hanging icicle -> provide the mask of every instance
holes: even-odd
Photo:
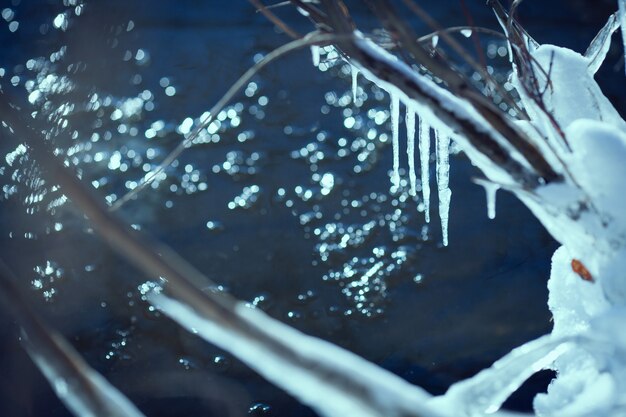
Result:
[[[407,145],[407,151],[409,171],[410,189],[410,196],[416,196],[416,185],[417,179],[415,169],[415,120],[416,116],[414,111],[407,107],[406,110],[406,115]]]
[[[451,191],[449,187],[449,151],[450,137],[435,129],[436,151],[436,178],[438,187],[439,213],[441,224],[443,240],[443,245],[448,247],[448,228],[449,212],[451,196]]]
[[[313,66],[318,67],[320,63],[320,47],[317,45],[311,45],[310,49],[311,51]]]
[[[391,180],[393,186],[396,190],[400,187],[399,164],[399,121],[400,101],[398,95],[391,93],[391,107],[390,107],[392,127],[392,137],[393,159],[393,172]]]
[[[425,219],[426,223],[430,223],[430,192],[429,177],[430,143],[430,127],[426,122],[424,118],[420,118],[419,123],[419,128],[418,132],[421,172],[421,181],[424,206]]]
[[[358,84],[357,81],[359,71],[355,66],[351,65],[351,69],[352,87],[352,95],[353,103],[357,102],[356,101]]]
[[[486,193],[487,214],[489,219],[495,219],[496,215],[496,192],[500,189],[500,185],[487,180],[481,179],[475,179],[474,182],[484,188]]]

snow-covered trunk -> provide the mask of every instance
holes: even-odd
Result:
[[[549,284],[549,307],[553,315],[554,329],[545,343],[528,343],[476,377],[452,386],[447,395],[435,401],[464,411],[464,415],[479,415],[497,409],[511,392],[526,378],[516,379],[520,372],[530,374],[544,368],[554,368],[558,374],[546,393],[535,398],[535,412],[541,416],[624,416],[626,411],[626,338],[623,327],[626,322],[626,201],[626,124],[592,78],[607,51],[611,33],[616,29],[615,18],[611,18],[584,57],[568,49],[545,45],[530,48],[540,91],[544,91],[539,102],[521,78],[529,75],[514,73],[512,79],[531,118],[529,126],[536,136],[550,144],[552,159],[563,166],[564,180],[530,190],[515,187],[513,191],[562,245],[553,256]],[[493,385],[494,380],[518,381],[513,384]]]

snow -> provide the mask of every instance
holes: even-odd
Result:
[[[421,172],[421,180],[423,197],[425,209],[425,219],[426,223],[430,223],[430,190],[429,177],[430,155],[430,128],[425,119],[420,118],[419,123],[419,130],[418,130]]]
[[[397,190],[400,186],[399,163],[399,123],[400,103],[400,99],[398,95],[391,92],[390,109],[392,128],[392,137],[393,159],[393,171],[391,179],[393,187]]]
[[[566,129],[574,121],[580,119],[591,119],[606,122],[626,132],[626,124],[612,105],[593,78],[593,65],[590,69],[591,60],[572,50],[552,45],[542,45],[532,54],[535,60],[536,72],[540,81],[540,91],[545,91],[543,98],[546,108],[553,116],[562,129]],[[534,122],[543,120],[540,112],[532,101],[522,93],[523,104]],[[544,127],[538,126],[546,137],[552,134]],[[550,74],[550,82],[547,86],[547,80],[544,72]],[[519,92],[519,86],[516,81],[515,84]]]
[[[600,121],[585,119],[580,119],[571,123],[565,132],[573,152],[573,156],[568,161],[572,169],[572,174],[580,186],[604,213],[622,230],[626,230],[626,195],[624,191],[624,180],[626,176],[626,132],[616,129],[610,124]]]
[[[416,116],[415,112],[408,108],[407,107],[406,112],[405,120],[407,133],[407,153],[409,170],[410,190],[410,196],[416,196],[416,192],[417,178],[415,168],[415,133]]]
[[[443,246],[448,246],[448,226],[451,195],[451,191],[449,187],[449,173],[450,169],[449,160],[449,153],[450,137],[444,134],[440,130],[435,130],[436,152],[436,175],[439,203],[439,215],[441,223],[443,242]]]

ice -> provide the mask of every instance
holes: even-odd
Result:
[[[595,74],[603,62],[609,50],[613,33],[620,27],[620,23],[616,15],[617,14],[612,14],[605,25],[592,41],[585,53],[585,57],[590,61],[588,66],[590,71]]]
[[[427,224],[430,222],[430,190],[429,177],[430,155],[430,127],[424,118],[420,118],[418,131],[421,173],[421,181],[424,205],[425,220]]]
[[[490,219],[496,219],[496,193],[500,186],[494,185],[491,186],[486,186],[485,188],[487,201],[488,217]]]
[[[417,181],[415,169],[415,131],[416,115],[414,111],[407,107],[406,112],[406,120],[407,138],[407,151],[409,171],[410,187],[410,196],[416,196],[416,185]]]
[[[479,179],[474,181],[485,189],[486,196],[487,214],[489,219],[496,219],[496,196],[497,192],[500,188],[500,185],[486,180]]]
[[[392,127],[392,137],[393,159],[393,173],[391,178],[393,187],[397,190],[400,186],[399,163],[399,124],[400,102],[399,95],[391,93],[391,99],[390,108]]]
[[[310,48],[311,52],[313,65],[316,67],[318,67],[320,63],[320,47],[317,45],[312,45]]]
[[[351,69],[352,87],[352,95],[353,103],[356,102],[358,85],[358,70],[355,66],[351,65]]]
[[[553,361],[568,352],[572,346],[566,340],[556,339],[549,335],[527,343],[515,349],[486,369],[471,378],[452,385],[443,397],[434,397],[429,403],[441,411],[455,414],[460,417],[465,416],[484,416],[498,411],[506,399],[522,385],[524,381],[537,372],[550,366]]]
[[[618,0],[618,4],[619,8],[618,12],[619,14],[619,19],[621,27],[622,38],[623,42],[624,50],[625,61],[626,59],[626,0]]]
[[[436,150],[436,177],[438,189],[439,207],[439,213],[441,224],[443,240],[443,245],[448,247],[448,228],[449,212],[451,196],[451,191],[449,187],[449,151],[450,137],[443,133],[439,130],[435,130]]]

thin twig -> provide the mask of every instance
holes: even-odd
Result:
[[[521,119],[529,120],[528,115],[516,102],[489,73],[484,64],[482,65],[475,61],[462,45],[449,35],[447,30],[444,28],[435,20],[420,6],[414,0],[404,0],[404,2],[410,10],[418,16],[429,26],[438,33],[440,33],[443,40],[469,64],[474,70],[478,72],[488,85],[495,89],[509,106],[513,108]],[[490,31],[490,34],[496,33],[501,36],[503,36],[500,32]]]
[[[263,14],[266,18],[272,22],[279,28],[289,36],[294,39],[299,39],[303,37],[298,32],[294,30],[281,19],[277,17],[274,13],[258,0],[248,0],[252,5],[256,7],[259,12]]]
[[[482,67],[485,68],[487,67],[485,56],[480,44],[480,39],[476,32],[472,32],[471,36],[474,43],[474,46]],[[475,26],[473,17],[466,4],[465,0],[460,0],[462,10],[466,18],[467,22],[469,26]]]
[[[482,94],[462,83],[451,89],[451,93],[459,97],[464,103],[458,102],[435,86],[430,85],[403,62],[387,57],[368,42],[347,39],[337,45],[355,66],[369,72],[377,81],[390,84],[402,91],[407,97],[432,110],[436,117],[460,135],[470,149],[488,159],[506,173],[522,187],[531,190],[542,184],[562,180],[561,176],[544,156],[538,147],[503,114],[501,110],[488,101]],[[350,24],[343,21],[344,3],[331,0],[320,0],[328,19],[320,23],[334,28],[335,32],[345,34],[352,29]],[[463,117],[449,108],[452,99],[457,107],[471,105],[481,116]],[[511,158],[511,151],[516,151],[518,158]],[[376,8],[383,13],[388,13],[388,9]],[[485,122],[492,127],[485,130]],[[404,43],[415,43],[415,38]]]
[[[81,417],[85,415],[119,417],[143,417],[142,413],[122,394],[86,363],[80,355],[61,334],[50,328],[29,306],[16,284],[17,278],[4,262],[0,259],[0,298],[2,305],[11,312],[13,317],[22,330],[24,346],[32,359],[55,390],[58,397],[76,417]],[[61,389],[60,380],[65,384],[65,388]]]
[[[116,202],[111,205],[110,210],[113,211],[117,210],[147,187],[168,167],[175,161],[186,148],[190,146],[193,142],[200,134],[212,121],[215,117],[232,99],[243,86],[247,83],[266,66],[275,60],[295,51],[307,46],[332,42],[337,40],[337,35],[331,34],[320,34],[314,31],[303,38],[292,41],[272,51],[265,56],[258,62],[244,73],[228,90],[209,111],[207,115],[194,130],[171,151],[158,166],[145,175],[138,185],[120,198]]]
[[[424,43],[429,42],[433,37],[438,36],[443,36],[443,34],[457,33],[461,33],[465,31],[480,32],[495,37],[501,38],[502,40],[506,40],[506,36],[502,34],[502,33],[492,29],[479,26],[454,26],[440,29],[425,35],[420,36],[417,40],[417,42]]]

